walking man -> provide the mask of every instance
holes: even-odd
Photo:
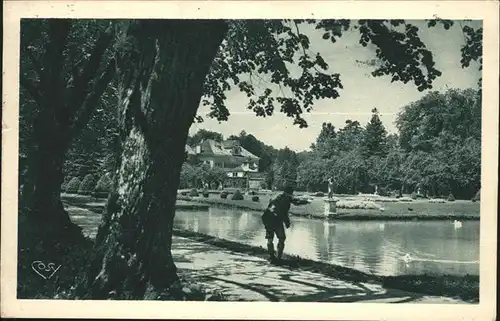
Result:
[[[275,234],[278,239],[277,250],[277,259],[280,260],[283,254],[286,236],[285,233],[285,229],[290,227],[289,211],[291,204],[298,205],[304,205],[310,203],[306,200],[297,199],[293,197],[293,189],[291,186],[287,186],[282,193],[271,199],[262,216],[262,220],[266,231],[267,246],[270,262],[275,262],[276,259],[273,240]]]

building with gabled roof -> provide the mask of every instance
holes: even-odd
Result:
[[[195,146],[186,146],[186,151],[189,159],[207,164],[212,168],[221,168],[227,173],[228,179],[228,187],[251,188],[260,188],[263,178],[258,174],[259,170],[258,166],[260,158],[251,153],[240,145],[237,140],[228,140],[220,142],[212,139],[208,139]]]

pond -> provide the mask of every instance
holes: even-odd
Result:
[[[287,231],[285,253],[356,269],[370,274],[385,275],[429,274],[435,275],[450,274],[454,275],[479,274],[479,221],[464,221],[459,229],[450,221],[418,221],[414,222],[388,221],[347,221],[329,222],[304,218],[292,217],[292,226]],[[212,207],[207,211],[177,211],[175,219],[175,227],[185,229],[251,245],[265,247],[266,242],[259,212],[243,210]],[[408,253],[412,259],[408,261],[403,259]]]

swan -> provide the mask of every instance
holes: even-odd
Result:
[[[411,261],[412,259],[409,253],[407,253],[403,258],[403,260],[407,263]]]
[[[453,223],[455,228],[461,228],[462,226],[462,222],[460,221],[454,220],[454,221]]]

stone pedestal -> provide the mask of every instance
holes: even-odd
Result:
[[[325,217],[328,218],[337,214],[337,207],[336,205],[337,201],[338,200],[329,198],[330,199],[325,199],[324,212]]]

